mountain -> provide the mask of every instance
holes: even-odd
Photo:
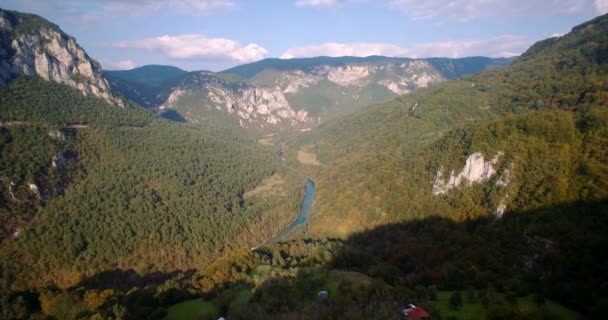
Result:
[[[75,44],[74,40],[40,17],[2,11],[4,27],[9,20],[12,32],[2,33],[5,41],[10,34],[16,52],[2,66],[2,75],[11,74],[0,87],[0,258],[2,280],[0,286],[0,318],[20,318],[5,314],[6,299],[14,292],[49,286],[65,288],[76,285],[85,277],[117,268],[147,272],[169,272],[194,269],[207,264],[229,252],[257,245],[289,223],[297,209],[303,180],[276,162],[276,150],[259,144],[247,137],[215,125],[193,126],[167,121],[136,105],[126,102],[122,108],[115,108],[113,95],[100,90],[85,91],[69,79],[78,79],[82,85],[98,79],[98,84],[106,84],[96,64]],[[265,184],[271,182],[282,189],[277,193],[264,192]],[[52,72],[43,77],[41,66],[41,61],[47,61]],[[66,61],[83,68],[93,67],[93,72],[85,75]],[[24,74],[11,73],[16,65],[23,66]],[[33,62],[36,72],[28,67]],[[71,53],[79,53],[79,61]],[[34,57],[32,62],[22,57]],[[141,73],[151,72],[147,67]]]
[[[364,58],[352,57],[323,57],[300,59],[268,59],[240,66],[218,73],[203,71],[192,72],[165,82],[160,90],[151,90],[143,84],[137,85],[118,82],[112,73],[106,73],[115,89],[132,100],[146,107],[153,107],[161,113],[176,115],[182,120],[194,123],[216,122],[235,127],[247,128],[264,132],[280,130],[306,129],[337,116],[351,113],[366,105],[386,101],[399,95],[408,93],[415,89],[491,68],[508,65],[512,59],[494,59],[479,57],[456,59],[437,58],[425,59],[414,59],[373,56]],[[132,73],[135,78],[138,69],[122,73]]]
[[[311,132],[296,139],[288,155],[294,165],[298,165],[317,181],[318,195],[315,208],[316,219],[311,222],[311,233],[326,236],[346,236],[354,231],[388,223],[439,215],[459,220],[490,216],[499,218],[511,211],[521,212],[566,203],[605,201],[608,196],[608,171],[607,91],[606,35],[608,30],[608,16],[603,16],[574,28],[567,35],[538,42],[509,66],[433,86],[398,98],[388,103],[369,107],[353,115],[327,122]]]
[[[103,72],[107,77],[113,79],[118,79],[139,85],[154,87],[159,87],[165,82],[169,80],[185,74],[187,72],[177,67],[161,65],[148,65],[129,70],[117,70],[113,71],[109,70]]]
[[[269,135],[257,141],[236,126],[268,125],[274,115],[278,125],[293,129],[289,86],[300,92],[327,83],[327,90],[364,90],[377,81],[411,82],[412,87],[430,79],[469,72],[476,58],[459,62],[442,59],[385,61],[377,57],[333,66],[313,64],[294,69],[233,73],[191,72],[173,77],[154,70],[159,110],[173,110],[192,123],[204,98],[216,104],[204,104],[204,125],[167,121],[149,110],[128,102],[121,108],[56,78],[44,78],[35,73],[14,75],[0,86],[0,319],[10,319],[401,319],[411,309],[422,308],[436,319],[605,319],[608,313],[607,256],[603,253],[608,243],[608,19],[607,14],[573,28],[569,34],[538,42],[509,65],[435,84],[340,117],[328,111],[317,127]],[[116,78],[136,86],[148,85],[128,71]],[[39,18],[28,34],[45,31],[50,23]],[[301,218],[292,219],[301,207],[308,211],[307,221],[298,227]],[[22,56],[41,53],[36,45]],[[281,102],[279,92],[290,103],[289,110]],[[13,65],[3,64],[2,72],[8,74]],[[280,238],[286,225],[292,232]]]
[[[380,56],[355,57],[344,56],[346,57],[322,57],[304,58],[282,59],[272,58],[238,66],[222,71],[222,73],[232,74],[236,74],[246,79],[251,79],[256,75],[268,69],[280,71],[295,70],[300,70],[306,72],[310,72],[320,65],[325,65],[334,67],[343,66],[350,64],[364,64],[385,63],[389,62],[400,63],[411,61],[415,59]],[[483,57],[471,57],[467,58],[456,59],[440,58],[431,58],[427,60],[441,72],[450,78],[455,78],[467,74],[473,74],[494,67],[508,65],[512,59],[502,58],[495,59]],[[451,69],[451,73],[447,72]]]
[[[177,78],[188,72],[173,66],[153,65],[148,65],[130,70],[107,71],[103,71],[104,76],[108,79],[110,86],[114,91],[119,92],[128,99],[135,102],[140,105],[146,107],[152,107],[158,103],[156,96],[161,89],[163,84],[170,80]]]
[[[109,84],[103,76],[100,64],[91,59],[77,43],[75,39],[67,35],[57,26],[36,15],[4,10],[0,9],[0,71],[0,84],[4,84],[20,75],[32,76],[36,75],[46,80],[62,83],[79,90],[84,94],[99,97],[112,104],[123,106],[123,102],[112,94]]]

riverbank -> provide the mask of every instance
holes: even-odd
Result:
[[[287,236],[296,229],[301,226],[308,222],[308,219],[313,207],[316,188],[314,180],[310,177],[306,177],[306,183],[304,197],[303,197],[298,215],[290,225],[277,234],[274,235],[259,245],[251,248],[250,250],[252,251],[264,246],[265,246],[279,242]]]

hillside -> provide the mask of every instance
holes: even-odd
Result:
[[[501,216],[511,210],[520,211],[566,202],[605,200],[607,195],[606,129],[608,90],[606,78],[608,70],[605,57],[607,17],[603,16],[575,28],[570,34],[538,43],[510,66],[442,84],[401,97],[389,103],[370,107],[355,115],[329,122],[299,140],[291,152],[292,163],[297,164],[296,153],[306,150],[315,154],[321,166],[300,166],[316,178],[319,196],[311,231],[320,235],[342,235],[371,226],[433,215],[440,215],[457,219],[467,219],[489,215]]]
[[[138,78],[142,68],[126,71],[106,72],[113,88],[135,102],[155,110],[171,118],[196,124],[221,123],[230,128],[247,128],[250,132],[273,133],[298,129],[307,129],[334,117],[349,114],[366,105],[386,101],[400,95],[450,79],[492,68],[510,64],[511,59],[494,59],[479,57],[456,59],[439,58],[423,59],[394,58],[377,56],[367,58],[343,57],[336,58],[324,57],[301,59],[266,59],[255,63],[243,65],[218,73],[203,71],[191,72],[164,82],[161,86],[125,81],[125,77]],[[175,73],[169,71],[167,78]],[[143,67],[151,69],[156,67]]]
[[[41,80],[20,78],[1,88],[0,111],[2,140],[0,169],[2,197],[2,241],[0,248],[4,276],[15,280],[3,284],[3,289],[45,285],[72,286],[83,276],[118,266],[126,269],[167,271],[192,268],[207,263],[225,252],[255,245],[289,222],[296,211],[302,179],[284,181],[284,195],[275,199],[271,197],[243,199],[243,194],[262,182],[263,178],[275,173],[286,178],[290,176],[279,168],[272,150],[263,150],[252,141],[240,138],[222,129],[212,127],[198,128],[168,123],[136,107],[119,110],[60,85]],[[272,225],[266,221],[272,213]],[[273,207],[286,209],[273,211]]]
[[[4,280],[0,285],[3,298],[10,292],[45,286],[71,287],[84,277],[119,267],[140,272],[167,272],[192,269],[209,263],[226,253],[259,244],[290,222],[297,210],[304,179],[283,167],[276,160],[276,150],[219,126],[210,125],[199,127],[169,122],[138,106],[127,103],[118,108],[109,103],[119,101],[108,91],[94,94],[64,79],[76,78],[106,84],[96,62],[55,26],[40,17],[1,10],[2,19],[9,19],[16,45],[20,36],[32,37],[27,43],[35,46],[18,48],[21,56],[28,57],[42,51],[62,77],[40,75],[39,71],[12,76],[0,89],[0,272]],[[76,52],[82,60],[73,63],[93,66],[93,73],[86,77],[45,50]],[[3,62],[1,74],[6,74],[23,59],[13,58],[11,66]],[[143,78],[156,71],[145,68],[140,72]],[[127,81],[138,82],[138,77],[122,77]],[[260,190],[280,188],[279,194]],[[50,36],[47,40],[36,40],[39,35]],[[181,72],[176,69],[159,67],[165,71]],[[275,184],[266,187],[270,179]]]
[[[608,13],[573,28],[571,32],[536,43],[517,59],[463,58],[404,59],[377,56],[297,59],[268,59],[216,73],[208,71],[187,72],[174,67],[155,65],[124,71],[105,71],[57,26],[38,16],[0,10],[0,44],[11,48],[0,53],[0,319],[174,320],[227,319],[404,319],[413,308],[436,319],[552,319],[556,320],[605,319],[608,314],[608,257],[603,253],[608,241]]]
[[[152,107],[161,102],[157,96],[163,85],[169,81],[183,75],[188,72],[173,66],[152,65],[148,65],[130,70],[116,70],[118,71],[107,70],[102,72],[108,81],[112,90],[120,93],[128,99],[144,107]]]
[[[325,65],[334,67],[355,64],[398,63],[410,62],[415,59],[394,57],[376,56],[371,56],[367,57],[322,57],[304,58],[282,59],[272,58],[238,66],[222,71],[222,73],[229,74],[236,74],[246,79],[250,79],[262,72],[266,70],[286,71],[291,70],[298,70],[306,72],[310,72],[320,65]],[[458,59],[436,58],[426,59],[432,64],[449,79],[452,79],[467,74],[474,74],[493,67],[498,67],[508,65],[511,59],[495,59],[483,57],[472,57]]]

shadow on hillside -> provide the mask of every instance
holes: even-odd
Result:
[[[291,319],[288,315],[292,312],[318,318],[338,319],[347,312],[352,319],[384,319],[399,318],[399,309],[411,302],[421,304],[437,316],[429,297],[429,290],[485,292],[494,290],[508,300],[534,295],[549,298],[593,318],[601,318],[608,313],[606,306],[608,295],[608,253],[608,202],[566,204],[522,212],[512,212],[500,220],[490,217],[460,222],[438,217],[387,225],[355,234],[345,241],[331,240],[324,242],[293,241],[260,250],[258,254],[269,257],[273,265],[277,259],[283,268],[300,268],[294,279],[269,279],[254,296],[253,301],[258,302],[264,316]],[[330,304],[319,306],[323,313],[306,313],[306,304],[300,301],[306,297],[315,297],[320,290],[330,290]],[[310,255],[316,256],[324,250],[333,256],[320,269],[308,268]],[[512,312],[511,317],[546,317],[542,314],[518,314],[515,308],[500,309],[498,302],[494,308],[496,313]]]
[[[159,285],[178,276],[183,277],[190,277],[194,275],[196,271],[192,270],[183,271],[179,270],[165,273],[161,272],[154,272],[142,275],[131,269],[129,270],[122,270],[118,269],[99,273],[85,279],[75,286],[75,288],[100,289],[101,290],[109,289],[128,290],[134,287],[142,287],[148,285]]]
[[[177,111],[172,109],[168,109],[162,113],[161,116],[161,117],[171,121],[184,123],[185,122],[188,120]]]
[[[517,309],[505,302],[528,296],[540,296],[549,298],[580,312],[590,318],[601,318],[608,313],[608,253],[608,202],[567,204],[523,212],[506,214],[502,219],[486,218],[458,222],[438,217],[387,225],[358,233],[345,240],[332,239],[296,240],[259,249],[253,252],[243,251],[240,256],[216,263],[208,270],[139,275],[133,271],[114,270],[98,274],[85,280],[69,294],[84,297],[83,290],[115,289],[115,295],[99,309],[101,314],[111,317],[119,305],[127,319],[165,319],[169,305],[201,296],[216,306],[217,314],[231,319],[401,319],[400,309],[410,303],[421,305],[439,319],[432,299],[437,291],[481,292],[478,300],[501,316],[507,313],[512,318],[518,318]],[[318,299],[319,291],[328,291],[328,299]],[[527,315],[532,319],[546,316],[541,314]]]

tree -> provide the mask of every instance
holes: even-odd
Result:
[[[429,295],[429,299],[432,301],[437,301],[437,292],[438,294],[437,287],[434,285],[430,286],[429,285],[428,291]]]
[[[469,303],[475,303],[476,301],[475,291],[474,291],[472,287],[468,286],[466,292],[466,301]]]
[[[458,291],[457,291],[453,293],[452,294],[450,297],[449,305],[451,309],[456,310],[461,308],[463,304],[461,293]]]

